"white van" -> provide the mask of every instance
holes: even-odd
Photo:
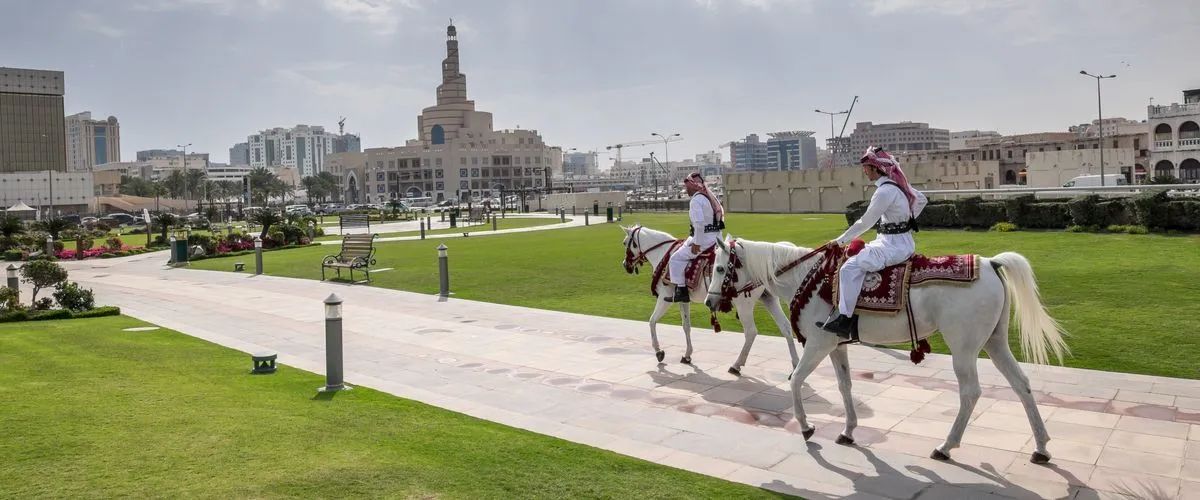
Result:
[[[1064,184],[1063,187],[1101,187],[1101,175],[1082,175],[1074,178]],[[1124,175],[1120,174],[1104,174],[1104,186],[1122,186],[1129,185]]]

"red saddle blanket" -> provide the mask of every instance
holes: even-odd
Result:
[[[934,282],[947,282],[968,283],[977,280],[979,276],[979,256],[966,254],[958,255],[926,256],[917,254],[903,263],[887,267],[877,272],[870,272],[866,274],[855,311],[892,315],[904,309],[909,296],[909,287]],[[839,262],[838,271],[822,284],[818,292],[821,298],[832,304],[836,304],[840,267],[843,262]]]
[[[715,246],[702,251],[693,259],[689,262],[685,269],[685,280],[688,285],[689,289],[694,289],[701,284],[704,278],[711,275],[715,261]],[[656,297],[658,296],[658,287],[669,282],[668,265],[671,256],[686,240],[676,240],[670,247],[666,254],[656,267],[650,286],[651,293]]]

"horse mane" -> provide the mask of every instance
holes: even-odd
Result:
[[[748,275],[747,278],[752,281],[757,281],[773,287],[777,285],[778,281],[776,274],[777,270],[803,256],[810,250],[787,241],[772,243],[738,239],[736,242],[744,269]]]
[[[665,239],[672,240],[678,239],[675,236],[669,233],[651,228],[646,226],[634,226],[636,227],[640,227],[642,232],[649,236],[657,236]]]

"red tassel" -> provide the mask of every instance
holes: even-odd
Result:
[[[715,333],[718,333],[722,331],[721,326],[717,317],[714,313],[710,317],[710,321],[713,327]]]
[[[849,256],[853,256],[860,252],[865,246],[865,242],[861,239],[855,239],[848,245],[847,254]]]
[[[921,350],[917,349],[913,349],[910,353],[910,360],[915,364],[919,364],[924,359],[925,355]]]
[[[932,352],[930,344],[925,339],[921,339],[918,343],[918,348],[921,352],[926,353],[930,353]]]

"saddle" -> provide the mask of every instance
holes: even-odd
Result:
[[[715,262],[715,245],[700,252],[695,258],[691,260],[685,268],[685,280],[690,290],[694,290],[703,283],[704,278],[711,276]],[[668,280],[667,273],[668,263],[672,254],[681,247],[685,240],[679,239],[672,244],[665,256],[656,266],[650,285],[650,289],[653,296],[658,297],[658,288]]]
[[[914,345],[910,357],[914,363],[918,363],[930,349],[925,339],[916,340],[916,327],[909,300],[910,288],[931,283],[968,283],[976,281],[979,276],[979,256],[970,254],[930,256],[915,254],[904,262],[883,268],[879,272],[867,272],[854,312],[892,316],[904,309],[907,313],[910,336]],[[799,314],[814,294],[829,304],[836,307],[840,268],[848,258],[858,253],[865,244],[861,240],[855,240],[845,252],[835,246],[824,254],[821,262],[813,267],[803,281],[790,305],[791,321],[796,339],[805,339],[799,328]]]

